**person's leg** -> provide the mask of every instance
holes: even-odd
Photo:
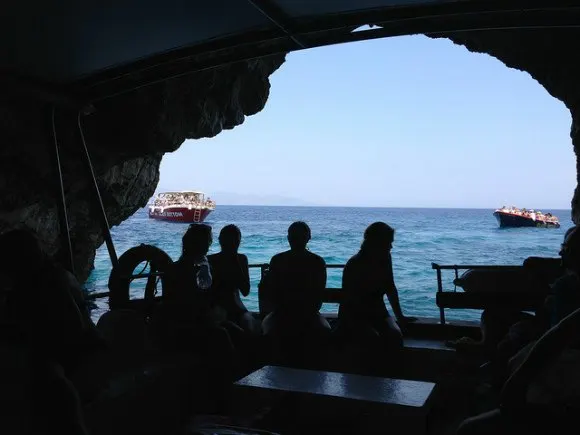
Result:
[[[397,350],[403,348],[403,336],[401,331],[399,327],[394,318],[389,316],[384,319],[381,319],[374,322],[373,323],[374,328],[378,331],[381,338],[384,346],[389,350]]]
[[[214,403],[218,411],[228,411],[232,385],[232,382],[236,379],[239,368],[239,359],[229,334],[225,328],[208,325],[201,325],[195,334],[194,340],[198,341],[203,352],[204,365],[206,370],[207,379],[211,386],[204,400],[210,403]]]
[[[574,419],[559,411],[553,412],[549,409],[543,406],[530,406],[528,405],[524,408],[507,412],[503,410],[497,409],[466,419],[460,424],[455,435],[513,435],[517,434],[538,435],[568,433],[576,433],[576,429],[573,425]]]
[[[239,356],[242,358],[245,369],[250,369],[263,363],[266,357],[265,351],[264,340],[261,329],[261,322],[252,315],[252,313],[246,311],[241,313],[236,319],[236,324],[240,326],[244,331],[243,340],[237,348]]]
[[[33,374],[32,392],[33,400],[33,414],[39,427],[39,433],[59,434],[88,435],[88,431],[85,426],[84,417],[79,397],[75,388],[68,378],[64,374],[64,370],[56,363],[45,361],[36,357],[32,364]]]
[[[251,312],[246,311],[241,313],[238,318],[238,322],[239,326],[247,332],[253,335],[261,335],[261,326],[257,319],[255,319]]]
[[[279,331],[280,315],[277,311],[273,311],[266,316],[263,320],[261,326],[263,332],[265,336],[272,337],[278,335]]]
[[[329,323],[326,318],[319,313],[315,313],[312,317],[312,319],[307,328],[306,332],[312,331],[311,332],[314,341],[327,340],[329,337],[332,329]]]
[[[481,329],[482,337],[480,342],[481,346],[494,352],[501,340],[506,336],[509,331],[510,327],[519,321],[529,317],[529,315],[518,311],[497,309],[487,309],[483,311],[481,318]]]
[[[341,346],[353,346],[367,348],[371,348],[378,345],[380,342],[380,334],[368,321],[362,322],[356,322],[352,320],[348,320],[340,319],[335,331],[337,343]]]
[[[456,432],[456,435],[507,435],[512,432],[506,432],[505,424],[503,418],[499,409],[494,409],[494,410],[466,419],[460,424]],[[513,432],[514,434],[520,432]]]

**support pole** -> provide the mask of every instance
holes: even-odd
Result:
[[[55,114],[56,110],[55,106],[50,106],[48,117],[49,119],[49,128],[51,133],[50,141],[52,149],[49,149],[49,154],[51,158],[54,172],[56,202],[60,233],[61,245],[61,249],[65,250],[66,255],[64,259],[64,265],[70,272],[74,274],[74,261],[66,203],[66,197],[64,187],[59,147],[57,138],[55,120]]]
[[[436,290],[440,293],[443,292],[442,280],[441,269],[437,267],[436,271],[437,275],[438,290]],[[441,325],[445,325],[446,323],[444,307],[440,307],[440,323]]]
[[[107,217],[98,185],[85,139],[81,121],[81,112],[79,112],[77,118],[77,124],[82,146],[84,151],[83,155],[84,155],[86,165],[91,177],[94,188],[96,202],[100,208],[101,222],[105,241],[111,262],[113,267],[116,267],[118,263],[118,259],[111,235]]]

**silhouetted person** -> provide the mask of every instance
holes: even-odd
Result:
[[[209,289],[212,283],[212,277],[210,267],[206,255],[213,240],[211,227],[204,224],[191,224],[182,238],[182,253],[180,257],[173,265],[167,277],[164,299],[175,310],[174,315],[178,316],[179,321],[192,325],[205,324],[210,322],[210,308]]]
[[[2,277],[3,308],[0,313],[0,345],[12,347],[15,355],[19,355],[30,375],[28,390],[34,424],[41,424],[35,432],[86,434],[78,392],[66,375],[75,370],[87,348],[84,343],[88,325],[71,292],[67,272],[60,268],[43,252],[36,237],[27,230],[13,230],[0,235],[0,273]],[[2,333],[11,331],[8,335],[12,340]]]
[[[545,302],[539,304],[535,311],[534,315],[508,309],[497,308],[483,310],[481,321],[482,340],[478,342],[463,338],[457,341],[465,346],[472,345],[491,348],[490,362],[483,365],[483,369],[492,375],[491,381],[496,386],[501,387],[505,379],[509,359],[528,344],[537,338],[573,310],[580,306],[580,291],[573,289],[577,284],[575,275],[568,270],[568,262],[565,251],[566,242],[576,227],[572,227],[566,231],[560,253],[561,259],[551,258],[529,257],[523,262],[523,267],[530,276],[529,280],[522,284],[529,287],[526,291],[537,292],[545,298]],[[564,300],[563,304],[555,302]]]
[[[311,338],[315,340],[329,332],[330,328],[328,323],[319,313],[322,303],[322,295],[326,285],[326,264],[322,257],[308,251],[307,245],[311,238],[310,229],[306,223],[300,221],[292,223],[288,229],[288,239],[290,250],[277,254],[271,259],[267,279],[267,283],[271,296],[274,309],[264,320],[262,326],[265,335],[294,339],[300,336],[303,341]]]
[[[401,348],[403,343],[401,330],[386,308],[383,297],[385,293],[390,302],[398,323],[403,325],[416,319],[412,317],[405,317],[401,309],[397,289],[394,282],[391,253],[392,244],[394,240],[394,230],[384,222],[375,222],[364,231],[364,238],[360,250],[347,263],[343,271],[342,287],[346,297],[339,307],[339,329],[343,337],[372,339],[378,337],[390,348]]]
[[[561,312],[558,320],[549,319],[551,308],[546,312],[545,307],[542,305],[536,308],[534,316],[514,310],[498,308],[484,310],[481,319],[482,338],[480,342],[482,346],[491,347],[495,346],[504,347],[506,334],[514,336],[515,330],[526,324],[542,328],[538,333],[543,333],[550,326],[562,319],[564,316]],[[539,292],[548,297],[548,301],[553,300],[549,295],[553,292],[552,286],[556,286],[556,292],[564,283],[569,283],[572,276],[567,274],[565,260],[560,251],[561,260],[533,257],[527,258],[522,265],[531,278],[529,283],[523,284],[527,286],[524,290],[528,292]],[[564,245],[566,240],[576,227],[570,227],[564,235]],[[566,314],[570,312],[578,305],[577,301]]]
[[[561,246],[560,254],[562,267],[564,271],[560,277],[555,281],[551,287],[551,296],[548,301],[549,321],[551,326],[554,326],[573,311],[580,307],[580,229],[575,226],[567,231],[565,238]]]
[[[212,275],[206,255],[212,242],[212,231],[210,226],[203,224],[191,224],[182,239],[182,253],[169,272],[162,304],[157,314],[163,345],[171,350],[189,350],[203,355],[205,361],[210,361],[211,376],[223,383],[216,389],[216,393],[227,387],[232,378],[235,362],[235,353],[229,334],[212,315],[209,290],[212,284]]]
[[[255,333],[260,328],[241,300],[240,293],[247,297],[250,291],[250,282],[248,260],[246,255],[237,253],[241,242],[241,230],[235,225],[231,224],[222,228],[219,237],[221,252],[208,256],[209,263],[211,267],[213,281],[211,289],[213,304],[224,311],[227,319],[239,326],[246,332]]]
[[[533,434],[556,433],[566,433],[573,427],[578,425],[577,412],[574,404],[578,402],[578,385],[580,381],[580,370],[578,370],[578,352],[580,342],[580,229],[574,228],[567,232],[560,254],[566,273],[553,284],[553,296],[547,308],[551,313],[553,326],[534,343],[522,349],[510,362],[514,367],[501,392],[501,404],[499,408],[465,420],[458,429],[458,434],[463,435],[528,433]],[[542,388],[546,388],[555,399],[553,403],[534,405],[527,402],[531,390],[536,390],[535,395],[543,395]],[[572,359],[564,359],[564,364],[559,364],[561,355],[569,348],[575,349],[575,355],[571,353]],[[533,382],[538,382],[534,389],[529,388]],[[555,379],[555,385],[549,385]]]

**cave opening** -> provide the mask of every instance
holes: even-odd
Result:
[[[211,193],[217,184],[222,190],[227,188],[231,178],[251,201],[253,193],[269,185],[274,177],[287,181],[286,191],[271,190],[270,195],[283,194],[292,195],[292,174],[283,167],[309,152],[304,174],[294,192],[308,193],[312,184],[325,194],[348,193],[350,184],[348,164],[365,165],[369,159],[368,150],[376,151],[360,133],[361,129],[371,129],[384,151],[375,161],[386,159],[393,146],[404,149],[394,176],[381,179],[378,165],[367,171],[368,177],[352,191],[367,195],[371,191],[401,183],[416,186],[415,194],[427,189],[425,196],[436,199],[439,192],[454,192],[450,200],[469,201],[476,181],[490,190],[485,207],[499,206],[510,197],[497,198],[497,192],[506,185],[497,174],[507,174],[517,187],[519,201],[536,204],[537,191],[528,187],[530,178],[543,180],[543,190],[561,195],[553,204],[537,204],[549,208],[567,202],[574,185],[574,169],[568,132],[569,119],[564,106],[552,97],[527,74],[507,68],[499,61],[486,55],[475,55],[447,40],[417,36],[385,39],[316,49],[290,54],[285,64],[271,77],[272,87],[268,103],[259,115],[247,118],[244,124],[213,138],[185,142],[178,151],[163,156],[158,190],[176,190],[195,187]],[[382,203],[369,201],[353,205],[447,207],[452,203],[403,203],[404,197],[395,195]],[[120,252],[140,242],[160,243],[156,235],[140,233],[116,240]],[[102,246],[96,254],[96,271],[108,270],[106,254]],[[159,246],[175,258],[179,250],[179,238],[174,235],[170,244]],[[349,110],[337,111],[316,124],[317,113],[344,105]],[[399,93],[393,92],[409,74],[417,84]],[[348,153],[348,147],[357,149],[346,162],[335,157],[337,142],[342,153]],[[320,205],[346,205],[333,197],[331,203],[321,204],[320,198],[293,204]],[[87,284],[100,291],[106,271],[96,281],[94,272]],[[549,248],[560,243],[558,234],[541,251],[549,256],[554,255]],[[313,56],[324,56],[325,67],[312,69]],[[430,271],[429,280],[423,283],[431,298],[435,284]],[[372,65],[378,51],[388,60],[384,64]],[[415,182],[417,172],[424,174],[431,184]],[[382,86],[361,88],[361,83],[387,83]],[[382,106],[368,107],[368,100],[382,100]],[[194,162],[193,169],[176,166],[179,162]],[[430,131],[429,144],[417,131]],[[411,267],[428,269],[430,260],[422,259],[424,264]],[[320,170],[325,165],[333,168],[332,175]],[[523,104],[531,93],[535,104]],[[227,222],[220,221],[213,227],[216,231]],[[236,148],[243,151],[226,159]],[[279,164],[270,156],[280,153]],[[349,59],[352,65],[345,69],[344,59]],[[277,239],[276,247],[283,250],[283,244]],[[463,258],[475,263],[482,258]],[[258,255],[255,262],[268,261]],[[516,254],[515,260],[531,251]],[[401,59],[402,47],[408,50]],[[554,121],[545,126],[542,120]],[[292,92],[279,92],[282,87]],[[364,119],[353,117],[358,112]],[[402,143],[404,135],[411,139]]]

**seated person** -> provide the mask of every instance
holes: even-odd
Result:
[[[402,334],[400,328],[388,312],[383,298],[386,293],[398,323],[402,326],[417,319],[404,316],[399,301],[397,289],[394,282],[392,266],[391,250],[394,239],[394,230],[384,222],[375,222],[366,229],[360,251],[349,260],[344,268],[342,284],[345,297],[339,308],[339,325],[337,331],[341,337],[357,338],[366,337],[373,339],[373,337],[380,338],[384,345],[390,348],[399,348],[403,346]]]
[[[503,354],[511,356],[528,343],[546,331],[549,326],[545,304],[541,303],[535,308],[535,315],[508,308],[497,307],[484,310],[481,317],[481,340],[477,341],[468,337],[464,337],[449,344],[459,349],[479,348],[491,352],[492,358],[496,350]],[[548,297],[551,292],[551,285],[566,271],[560,260],[551,258],[528,257],[522,265],[529,278],[521,283],[522,294],[527,293],[536,293]],[[572,227],[565,233],[565,240],[571,232],[576,227]]]
[[[78,393],[68,377],[69,373],[77,368],[82,358],[95,349],[86,339],[88,330],[95,325],[84,317],[70,292],[70,274],[59,267],[43,252],[37,239],[30,231],[20,229],[6,232],[0,236],[0,272],[2,276],[2,309],[0,313],[0,341],[3,349],[12,349],[11,354],[25,361],[23,369],[29,371],[30,387],[26,392],[30,398],[32,419],[42,423],[42,430],[48,429],[50,433],[65,433],[86,434]]]
[[[555,281],[551,287],[551,294],[548,303],[549,320],[550,326],[554,326],[573,311],[580,307],[580,229],[574,227],[567,231],[566,236],[560,250],[561,262],[563,270],[563,274]]]
[[[255,333],[259,331],[259,327],[254,318],[244,305],[240,297],[240,293],[248,297],[250,290],[250,281],[247,257],[243,254],[238,254],[238,250],[241,240],[241,231],[236,225],[226,225],[221,231],[219,237],[221,252],[208,256],[209,263],[211,267],[213,280],[211,289],[213,305],[218,307],[224,311],[227,319],[241,327],[246,332]]]
[[[506,435],[518,433],[534,434],[559,433],[574,433],[577,423],[578,403],[580,403],[580,378],[578,345],[580,341],[580,307],[550,329],[533,344],[521,351],[514,359],[521,361],[509,378],[502,389],[499,408],[467,419],[458,428],[457,435],[480,435],[489,434]],[[567,351],[576,349],[572,354],[566,355]],[[576,263],[580,262],[580,257],[576,257]]]
[[[196,313],[191,312],[189,317],[198,319],[197,314],[206,314],[209,301],[207,290],[211,287],[212,281],[211,269],[206,255],[212,242],[212,231],[210,226],[203,224],[191,224],[182,238],[182,253],[180,257],[173,265],[167,277],[167,288],[163,299],[169,301],[190,302],[188,309],[194,308]]]
[[[162,305],[160,311],[163,315],[163,325],[174,330],[167,339],[177,339],[177,336],[170,337],[180,331],[187,335],[193,330],[216,324],[211,314],[209,289],[212,283],[211,269],[206,255],[212,242],[212,231],[210,226],[203,224],[191,224],[182,238],[182,253],[179,259],[175,262],[167,273]]]
[[[226,388],[234,375],[236,356],[230,334],[221,325],[221,319],[216,319],[211,310],[209,290],[212,284],[212,274],[206,255],[212,242],[212,228],[204,224],[191,224],[182,239],[182,255],[173,265],[167,276],[162,303],[153,317],[154,328],[157,332],[163,347],[170,350],[203,352],[210,363],[211,376],[218,376],[225,383],[215,390]]]
[[[574,226],[566,232],[560,253],[561,259],[561,276],[555,280],[549,288],[545,304],[538,309],[534,317],[516,323],[511,326],[505,336],[497,346],[497,352],[492,358],[490,368],[493,369],[494,383],[499,386],[504,384],[508,361],[512,357],[529,343],[538,338],[551,327],[555,325],[574,310],[580,307],[580,282],[578,278],[578,265],[575,261],[574,252],[580,250],[580,232]]]
[[[288,229],[288,239],[290,250],[275,255],[271,260],[266,284],[272,297],[273,311],[265,317],[262,326],[265,335],[272,335],[296,338],[300,336],[318,338],[331,332],[328,322],[319,313],[322,303],[322,295],[326,285],[326,264],[323,258],[309,251],[307,245],[311,238],[310,228],[306,223],[299,221],[291,224]]]
[[[89,353],[102,347],[104,343],[99,337],[86,306],[79,286],[74,275],[58,265],[42,250],[38,241],[34,235],[26,230],[13,230],[0,235],[0,267],[8,294],[7,302],[8,308],[5,312],[5,322],[15,326],[25,334],[30,344],[47,356],[61,364],[67,372],[74,369],[85,353]]]

